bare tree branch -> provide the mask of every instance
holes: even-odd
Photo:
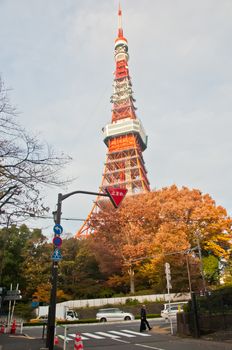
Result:
[[[9,224],[9,218],[11,223],[21,221],[25,219],[25,213],[41,214],[47,209],[40,194],[42,186],[62,186],[71,180],[64,180],[60,178],[60,170],[72,159],[62,154],[58,156],[47,143],[43,143],[35,136],[31,135],[22,127],[15,120],[17,114],[15,108],[11,106],[7,95],[7,91],[0,77],[0,225]]]

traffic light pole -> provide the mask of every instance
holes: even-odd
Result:
[[[58,270],[58,261],[53,261],[52,265],[51,278],[51,287],[50,302],[48,318],[47,331],[46,346],[49,350],[53,350],[54,348],[55,325],[56,303],[57,282]],[[111,199],[109,193],[101,193],[85,191],[75,191],[70,193],[62,195],[60,192],[58,195],[57,208],[55,220],[55,224],[59,224],[59,226],[61,222],[62,206],[62,201],[75,194],[84,194],[91,195],[108,197]]]

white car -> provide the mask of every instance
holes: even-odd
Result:
[[[164,308],[161,312],[161,317],[167,320],[170,318],[176,317],[176,314],[179,312],[183,311],[183,306],[189,302],[178,302],[176,303],[170,303],[170,306],[167,302],[167,304],[164,304]]]
[[[134,320],[135,318],[133,314],[126,312],[123,311],[117,308],[108,308],[104,309],[99,309],[96,315],[96,319],[100,321],[100,322],[115,321],[130,320]]]

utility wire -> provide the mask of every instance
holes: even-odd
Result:
[[[130,260],[130,262],[140,261],[143,260],[156,258],[161,256],[159,255],[170,256],[168,255],[184,254],[189,254],[189,253],[198,249],[198,247],[194,247],[192,248],[187,249],[179,251],[178,251],[167,253],[162,253],[150,256],[138,258]]]

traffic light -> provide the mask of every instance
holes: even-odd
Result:
[[[171,274],[170,265],[169,263],[165,263],[165,270],[167,285],[167,289],[169,289],[167,290],[172,289],[171,280]]]

